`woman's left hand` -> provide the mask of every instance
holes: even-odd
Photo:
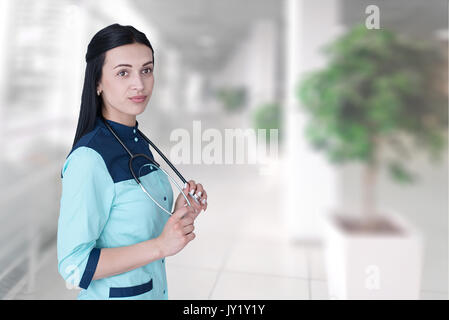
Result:
[[[200,183],[196,184],[194,180],[189,180],[184,186],[183,191],[187,196],[190,202],[196,213],[196,217],[201,211],[205,211],[207,208],[207,192]],[[175,202],[175,211],[188,203],[187,202],[182,194],[180,193],[177,198]],[[197,201],[195,201],[195,196],[196,198]]]

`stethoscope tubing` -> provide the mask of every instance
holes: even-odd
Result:
[[[158,203],[146,190],[141,183],[140,179],[136,176],[132,167],[132,161],[137,157],[143,156],[164,173],[174,184],[181,193],[185,199],[188,205],[191,206],[191,204],[188,198],[183,191],[181,187],[164,169],[160,167],[160,166],[155,160],[150,158],[144,154],[133,154],[126,146],[110,126],[104,119],[103,121],[104,123],[116,139],[122,146],[130,156],[129,163],[129,167],[134,179],[138,183],[141,188],[150,198],[155,204],[165,212],[170,215],[172,214]],[[145,141],[151,145],[162,158],[185,184],[187,181],[174,166],[168,159],[155,145],[152,141],[148,138],[138,129],[139,134],[143,137]]]
[[[145,141],[151,145],[162,158],[170,167],[177,175],[181,180],[184,184],[188,182],[174,166],[165,155],[161,152],[157,146],[138,129],[138,133],[143,137]]]

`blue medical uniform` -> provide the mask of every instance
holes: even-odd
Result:
[[[159,259],[139,268],[120,274],[92,281],[102,249],[127,246],[158,237],[170,216],[156,205],[142,190],[133,178],[128,165],[130,156],[113,136],[100,117],[97,117],[94,129],[79,140],[68,155],[61,172],[62,182],[62,194],[60,204],[57,239],[58,271],[65,280],[83,289],[77,299],[168,299],[165,259]],[[167,177],[159,170],[152,168],[142,177],[151,188],[151,195],[171,213],[173,203],[173,192]],[[133,154],[142,153],[154,158],[147,143],[137,132],[138,121],[133,128],[113,121],[106,120],[119,137]]]

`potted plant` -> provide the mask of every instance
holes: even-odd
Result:
[[[279,102],[268,102],[257,106],[253,112],[253,127],[257,130],[259,129],[266,130],[266,139],[267,143],[270,143],[270,129],[276,129],[279,131],[278,138],[281,139],[281,134],[280,132],[282,120],[282,110],[281,106]]]
[[[419,232],[400,215],[379,209],[376,202],[376,180],[381,170],[388,170],[395,182],[412,183],[415,177],[406,164],[415,149],[427,150],[434,159],[438,159],[445,147],[448,117],[447,96],[447,83],[441,70],[446,71],[445,62],[438,50],[430,46],[410,42],[387,30],[369,30],[362,26],[357,26],[325,48],[325,52],[329,57],[328,64],[324,69],[307,74],[298,86],[298,97],[309,118],[305,133],[306,137],[315,148],[324,152],[330,161],[337,164],[359,162],[364,166],[362,212],[358,216],[336,211],[325,216],[325,255],[330,297],[340,299],[419,299],[421,273],[423,240]]]
[[[226,111],[231,113],[234,112],[238,112],[243,110],[246,104],[247,96],[247,92],[245,87],[222,87],[218,89],[216,93],[218,100],[222,102],[223,106]]]
[[[281,104],[277,101],[268,102],[262,103],[256,106],[252,112],[253,127],[257,132],[257,149],[263,152],[257,152],[258,162],[262,165],[258,167],[260,175],[279,175],[279,168],[277,158],[279,147],[281,147],[282,141],[282,111]],[[264,140],[259,140],[263,136],[259,134],[259,130],[265,130],[265,135]]]

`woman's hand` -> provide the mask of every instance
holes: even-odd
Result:
[[[187,196],[190,202],[196,213],[195,218],[201,211],[205,211],[207,208],[207,192],[200,183],[196,184],[194,180],[190,180],[189,182],[184,185],[183,191]],[[175,210],[185,206],[187,203],[185,199],[181,193],[180,193],[177,198],[175,202]],[[196,201],[195,198],[193,198],[196,197]]]
[[[156,238],[162,255],[164,257],[173,255],[177,253],[186,246],[189,242],[195,238],[195,234],[193,233],[194,227],[193,223],[195,214],[192,208],[188,206],[177,209],[173,212],[172,216],[168,219],[160,236]]]

